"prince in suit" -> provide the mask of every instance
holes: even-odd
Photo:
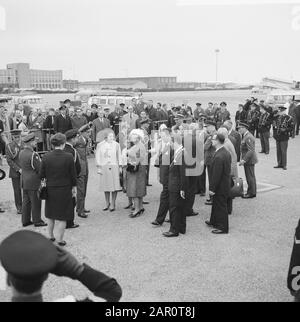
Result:
[[[60,110],[60,114],[55,118],[54,123],[54,132],[57,133],[61,133],[63,134],[72,129],[72,123],[70,118],[67,114],[67,111],[66,106],[62,106],[59,110]]]
[[[246,178],[248,185],[248,189],[247,194],[242,197],[245,199],[256,198],[257,188],[255,173],[255,166],[258,162],[257,156],[255,150],[255,139],[253,135],[249,131],[249,125],[245,123],[240,122],[238,126],[238,130],[242,137],[241,150],[241,156],[242,160],[239,165],[244,167]]]
[[[97,140],[97,134],[105,129],[109,129],[111,126],[110,122],[106,117],[105,119],[104,114],[102,110],[100,108],[98,111],[98,118],[93,121],[92,130],[92,136],[93,142],[96,142]]]
[[[169,197],[169,206],[170,218],[171,226],[169,232],[162,234],[166,237],[178,237],[179,233],[184,234],[186,233],[186,212],[184,211],[185,197],[187,189],[186,175],[185,171],[184,158],[184,149],[182,143],[182,138],[180,134],[176,134],[173,136],[174,142],[174,157],[173,161],[170,166],[169,171],[168,185]]]
[[[216,229],[211,232],[217,234],[226,234],[229,232],[228,213],[228,209],[227,204],[230,190],[231,168],[231,156],[229,152],[225,149],[224,145],[225,139],[224,135],[220,134],[216,134],[213,138],[213,144],[216,150],[215,154],[213,158],[211,169],[210,190],[210,196],[212,196],[213,202],[211,216],[210,221],[205,223],[208,225]]]

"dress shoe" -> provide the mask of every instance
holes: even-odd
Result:
[[[156,221],[152,222],[152,225],[155,226],[161,226],[163,225],[158,222],[158,221],[154,220]]]
[[[104,207],[103,211],[108,211],[110,208],[110,204],[105,208]]]
[[[22,210],[18,210],[17,213],[17,215],[22,215]]]
[[[262,154],[266,153],[263,151],[258,152],[261,154]]]
[[[177,237],[179,236],[179,233],[168,232],[164,232],[166,233],[163,233],[163,236],[168,238]]]
[[[213,229],[212,234],[228,234],[228,233],[221,230],[214,230]]]
[[[58,242],[58,244],[60,247],[64,247],[68,244],[64,241],[60,242]]]
[[[212,201],[208,201],[204,203],[206,204],[204,205],[212,206],[213,204],[213,202]]]
[[[116,209],[115,208],[111,208],[110,211],[111,212],[115,212]]]
[[[284,168],[282,169],[286,171],[287,169],[287,167],[282,167]]]
[[[130,209],[133,207],[133,204],[131,204],[129,205],[123,209],[127,210]]]
[[[170,223],[170,219],[166,219],[165,222],[166,223]]]
[[[192,213],[187,215],[187,217],[192,217],[200,215],[198,214],[200,213],[193,212]]]
[[[279,166],[274,166],[274,169],[280,169],[284,167],[277,165]]]
[[[0,209],[0,213],[4,213],[5,212],[1,207]]]
[[[205,221],[205,224],[210,227],[214,227],[213,226],[210,221]]]
[[[256,198],[256,195],[251,195],[245,194],[247,195],[243,195],[242,198],[245,199],[251,199]]]
[[[56,240],[55,238],[50,238],[49,240],[54,243]]]
[[[66,229],[75,229],[81,227],[77,224],[73,224],[72,226],[67,226]]]
[[[180,234],[185,235],[186,234],[186,230],[182,230],[181,232],[180,230]]]
[[[33,225],[33,222],[29,221],[31,222],[29,222],[25,224],[23,224],[24,229],[26,227],[28,227]]]
[[[48,226],[48,224],[42,221],[36,224],[33,225],[37,228],[44,227]]]
[[[91,211],[89,210],[84,210],[84,213],[91,213]]]
[[[78,217],[85,219],[89,218],[87,217],[89,216],[84,213],[81,214],[78,214]]]

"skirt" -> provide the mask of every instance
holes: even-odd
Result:
[[[47,197],[45,208],[45,217],[52,220],[63,221],[68,221],[73,219],[74,213],[74,205],[72,195],[72,187],[68,186],[63,187],[47,187],[48,199]]]
[[[100,192],[111,192],[122,191],[122,187],[120,185],[120,175],[119,166],[115,165],[106,165],[102,167],[102,175],[99,175],[100,179]]]
[[[146,166],[140,166],[138,172],[134,173],[127,172],[127,179],[126,186],[127,196],[130,198],[142,198],[146,196],[146,191],[147,177]]]

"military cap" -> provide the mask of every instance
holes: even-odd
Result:
[[[109,107],[105,107],[104,110],[105,111],[110,111],[110,108]]]
[[[140,123],[141,125],[145,124],[149,124],[149,120],[147,118],[146,120],[142,120]]]
[[[82,112],[82,111],[81,107],[76,107],[75,110],[75,112]]]
[[[71,100],[70,99],[66,99],[64,102],[64,104],[71,103]]]
[[[227,106],[227,103],[225,102],[221,102],[220,106]]]
[[[184,118],[185,117],[184,114],[180,113],[178,113],[177,116],[179,118]]]
[[[277,107],[279,108],[278,109],[282,111],[285,110],[287,110],[287,107],[286,107],[282,105],[281,105]]]
[[[77,137],[78,133],[78,130],[74,129],[70,129],[72,130],[68,130],[65,134],[67,140],[70,140],[76,137]]]
[[[20,278],[33,278],[37,276],[41,276],[49,273],[56,267],[58,259],[58,254],[56,249],[52,242],[51,242],[45,237],[38,233],[30,231],[23,230],[12,234],[3,241],[0,245],[0,261],[3,267],[8,273]]]
[[[16,130],[11,130],[10,133],[12,136],[20,136],[22,132],[21,130],[15,129]]]
[[[207,127],[207,125],[211,125],[216,127],[217,125],[217,123],[215,121],[211,120],[207,120],[205,124]]]
[[[120,107],[121,106],[125,107],[125,104],[124,103],[120,103]]]
[[[63,105],[59,108],[60,112],[62,110],[66,110],[66,106],[64,105]]]
[[[93,104],[92,103],[91,108],[95,108],[98,109],[98,105],[97,104]]]
[[[36,137],[34,133],[31,133],[29,134],[23,138],[23,141],[24,143],[28,143],[35,140]]]
[[[196,106],[202,106],[202,104],[200,103],[196,103]]]
[[[244,128],[249,129],[249,125],[248,124],[243,122],[239,122],[237,125],[238,130],[240,128]]]

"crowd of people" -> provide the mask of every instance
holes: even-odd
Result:
[[[76,212],[79,217],[87,219],[90,212],[85,206],[89,173],[88,156],[93,153],[95,157],[100,191],[104,193],[106,205],[103,211],[114,212],[117,208],[117,196],[119,192],[126,193],[130,218],[137,218],[145,212],[147,187],[151,187],[149,182],[150,164],[155,165],[162,188],[157,215],[152,223],[154,227],[162,226],[164,222],[170,222],[170,229],[162,235],[168,238],[186,234],[186,217],[199,215],[194,210],[195,196],[209,197],[204,204],[212,207],[210,220],[205,223],[213,229],[212,234],[229,234],[229,217],[233,210],[233,201],[236,196],[231,193],[239,176],[238,165],[244,168],[248,188],[247,193],[240,192],[243,199],[254,199],[258,193],[254,166],[258,163],[255,137],[260,138],[261,153],[269,155],[271,132],[276,141],[277,161],[275,168],[287,170],[287,152],[289,139],[299,134],[298,106],[293,102],[286,106],[269,106],[263,101],[258,102],[254,97],[239,106],[235,116],[230,115],[225,101],[220,104],[209,103],[206,109],[198,102],[194,109],[186,104],[180,106],[157,103],[155,108],[153,102],[133,99],[131,105],[126,108],[125,104],[121,104],[112,111],[107,107],[93,105],[89,108],[71,107],[71,100],[67,100],[56,110],[50,108],[47,112],[35,111],[25,111],[23,106],[19,105],[11,115],[7,114],[4,106],[0,107],[0,122],[1,150],[9,166],[17,212],[22,215],[22,226],[48,227],[50,241],[63,247],[67,244],[64,240],[65,229],[72,229],[80,227],[74,221]],[[47,224],[42,220],[40,191],[44,186],[46,193],[45,217],[49,220]],[[57,226],[56,235],[53,229]]]

